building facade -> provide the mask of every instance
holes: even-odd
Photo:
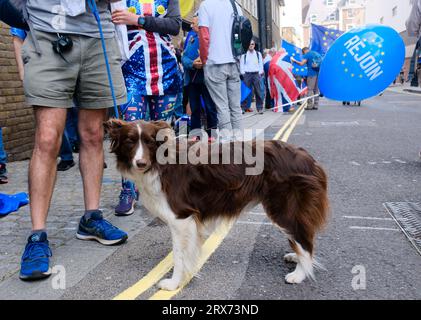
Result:
[[[366,0],[312,0],[308,1],[303,1],[303,16],[306,10],[303,26],[304,32],[303,39],[304,37],[304,45],[310,45],[311,39],[311,23],[321,25],[328,28],[334,29],[338,29],[345,32],[357,26],[364,25],[366,20]]]
[[[405,78],[408,76],[410,62],[414,52],[417,39],[415,38],[408,37],[406,27],[406,22],[410,14],[412,7],[412,0],[367,0],[366,8],[367,12],[367,23],[374,23],[387,25],[395,29],[401,36],[404,41],[406,47],[406,51],[405,55],[406,59],[405,64]]]
[[[343,0],[338,4],[339,14],[339,29],[345,32],[350,30],[358,26],[364,25],[366,22],[366,1],[347,0]]]
[[[302,29],[302,3],[298,2],[299,3],[297,6],[297,0],[285,0],[285,5],[282,9],[281,13],[282,19],[281,35],[283,40],[287,41],[299,47],[302,47],[302,40],[303,36]]]
[[[300,36],[298,32],[295,27],[282,27],[282,40],[284,40],[297,46],[300,47],[302,46],[302,41]]]

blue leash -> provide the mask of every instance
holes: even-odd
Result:
[[[108,77],[113,101],[115,118],[119,118],[119,114],[116,97],[115,95],[112,77],[108,58],[106,51],[106,46],[99,14],[95,1],[96,0],[89,0],[87,1],[91,11],[93,14],[97,22],[101,39],[102,46]]]
[[[101,39],[101,42],[104,56],[106,65],[107,72],[113,101],[114,108],[115,118],[119,118],[119,113],[115,94],[111,72],[108,57],[106,51],[106,46],[99,14],[95,1],[96,0],[89,0],[87,1],[91,11],[93,14],[97,22]],[[131,184],[131,190],[133,197],[136,197],[136,192],[133,184]]]

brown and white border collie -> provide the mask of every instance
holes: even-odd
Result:
[[[262,174],[253,176],[245,173],[247,164],[160,164],[156,158],[157,149],[164,143],[156,140],[157,134],[160,130],[171,130],[166,122],[126,122],[114,119],[103,124],[111,139],[111,152],[117,155],[117,167],[123,176],[134,181],[139,189],[143,205],[153,214],[168,224],[172,237],[174,261],[174,269],[172,278],[163,280],[158,284],[160,288],[167,290],[176,290],[186,279],[187,275],[194,273],[203,241],[218,221],[235,219],[249,206],[261,203],[268,216],[275,225],[286,234],[294,253],[285,255],[285,260],[297,263],[295,271],[286,275],[285,282],[294,284],[302,282],[307,276],[314,277],[313,268],[315,261],[313,257],[315,235],[325,224],[328,213],[327,176],[321,166],[304,150],[279,141],[262,141],[264,153],[264,166]],[[240,142],[249,143],[255,148],[256,142]],[[176,145],[180,144],[174,139]]]

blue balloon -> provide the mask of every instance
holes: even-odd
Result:
[[[405,57],[405,46],[403,41],[399,34],[393,29],[389,27],[381,25],[370,25],[353,29],[343,35],[335,42],[327,53],[321,65],[319,77],[319,87],[324,96],[330,99],[341,101],[360,101],[377,95],[382,92],[392,83],[399,73],[404,63]]]

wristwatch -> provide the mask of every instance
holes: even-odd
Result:
[[[143,27],[145,23],[145,17],[141,16],[138,18],[138,26]]]

